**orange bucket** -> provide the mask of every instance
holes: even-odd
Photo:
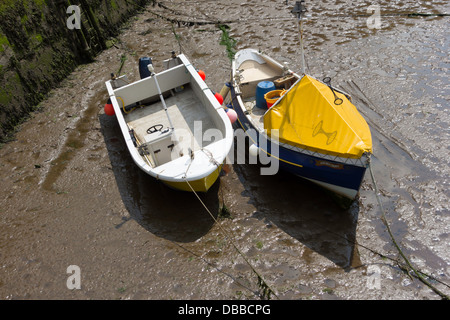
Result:
[[[286,90],[282,89],[284,90],[274,90],[269,92],[264,95],[264,97],[267,103],[267,107],[269,108],[280,98],[285,94]]]

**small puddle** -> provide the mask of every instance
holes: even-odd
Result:
[[[101,104],[105,97],[105,90],[94,90],[97,92],[90,97],[88,92],[85,97],[87,100],[87,108],[81,113],[81,117],[77,122],[75,128],[68,134],[67,139],[58,157],[50,162],[51,166],[42,184],[42,188],[48,191],[60,192],[53,186],[68,165],[75,156],[78,150],[84,147],[87,134],[91,129],[94,121],[97,121],[97,115],[99,111],[98,106]]]

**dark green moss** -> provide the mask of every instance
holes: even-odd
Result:
[[[98,53],[107,47],[105,40],[118,35],[121,26],[134,14],[143,8],[151,0],[139,0],[135,1],[123,0],[66,0],[60,1],[38,0],[0,0],[0,59],[1,63],[0,70],[0,142],[4,141],[9,133],[14,132],[15,127],[44,99],[49,91],[56,86],[75,69],[78,65],[91,62]],[[69,4],[80,4],[85,15],[81,30],[71,30],[66,27],[66,20],[70,16],[66,11]]]

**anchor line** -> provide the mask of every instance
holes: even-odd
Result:
[[[185,179],[187,182],[187,174],[193,161],[195,156],[194,157],[194,153],[192,149],[190,148],[188,148],[188,151],[190,156],[190,160],[189,164],[186,169],[185,172],[183,179]]]
[[[450,300],[449,296],[442,292],[425,279],[423,275],[427,275],[419,270],[416,269],[405,255],[395,239],[393,235],[385,214],[384,208],[383,208],[379,194],[379,191],[374,175],[372,168],[371,161],[369,158],[369,169],[374,186],[376,196],[378,204],[380,208],[382,215],[381,219],[383,223],[386,227],[389,235],[395,247],[409,268],[420,281],[426,285],[443,299],[446,300]]]
[[[249,266],[253,272],[257,275],[258,280],[258,284],[263,290],[263,297],[267,296],[270,301],[270,295],[272,294],[279,298],[276,294],[267,283],[260,274],[250,262],[240,249],[237,246],[230,235],[221,224],[219,224],[217,220],[193,188],[187,179],[184,180],[188,185],[191,190],[195,195],[205,209],[214,221],[219,227],[223,233],[226,239],[230,242],[233,247]]]
[[[278,17],[250,18],[219,21],[221,20],[216,21],[209,19],[209,21],[196,21],[173,19],[157,13],[145,6],[133,3],[131,0],[124,0],[130,5],[136,6],[145,11],[149,12],[157,17],[172,23],[176,23],[180,26],[209,25],[216,25],[238,23],[263,21],[266,24],[268,20],[273,21],[289,21],[291,18]],[[406,12],[404,13],[391,13],[379,14],[383,17],[409,17],[407,18],[422,16],[429,17],[427,16],[435,17],[450,16],[450,13],[428,13]],[[152,5],[153,7],[157,6],[177,16],[184,15],[191,17],[191,15],[183,14],[184,13],[164,5],[163,1],[152,0]],[[346,18],[351,17],[355,18],[364,17],[370,17],[370,14],[338,14],[332,13],[333,18],[339,17]],[[204,0],[202,1],[191,1],[190,4],[212,2],[217,0]],[[170,3],[176,5],[178,3]],[[285,5],[288,5],[287,1]]]

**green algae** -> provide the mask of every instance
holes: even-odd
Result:
[[[46,96],[49,91],[55,87],[79,65],[92,62],[97,54],[108,47],[105,39],[112,38],[118,34],[122,25],[145,5],[151,1],[141,0],[131,2],[127,0],[65,1],[31,0],[0,0],[0,142],[4,141],[10,132],[14,132],[15,128]],[[82,28],[73,30],[67,28],[65,21],[71,16],[65,11],[71,3],[81,5],[81,20]]]

